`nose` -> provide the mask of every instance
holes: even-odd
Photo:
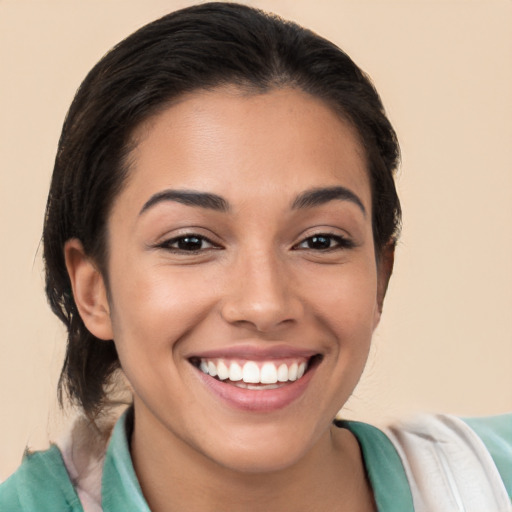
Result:
[[[221,310],[222,317],[228,323],[252,329],[261,333],[268,333],[288,325],[296,324],[303,313],[303,305],[296,291],[293,278],[285,263],[279,262],[277,258],[269,254],[261,254],[248,257],[240,257],[235,267],[231,270],[229,280],[230,284],[229,290],[224,299]]]

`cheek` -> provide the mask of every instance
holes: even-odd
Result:
[[[128,274],[120,272],[113,276],[111,298],[111,315],[115,341],[119,351],[128,356],[144,352],[144,358],[158,358],[162,351],[174,350],[180,339],[184,337],[201,319],[214,302],[212,287],[202,285],[198,282],[198,276],[193,277],[192,272],[171,272],[163,266],[154,268],[139,268]],[[129,280],[122,277],[130,274]]]
[[[357,265],[343,265],[317,276],[309,281],[315,285],[308,285],[308,290],[304,292],[309,298],[310,304],[315,307],[319,315],[327,317],[329,322],[335,327],[337,331],[349,333],[366,332],[373,332],[374,318],[377,306],[377,274],[375,262],[369,259]]]
[[[174,407],[179,406],[180,398],[187,392],[183,387],[183,364],[180,364],[180,350],[186,343],[189,333],[194,332],[212,303],[211,291],[205,287],[198,288],[190,279],[166,275],[162,270],[158,272],[132,272],[129,279],[122,279],[122,272],[112,278],[111,317],[115,343],[122,369],[135,395],[149,407],[156,403],[168,403]]]
[[[326,349],[335,356],[330,360],[332,365],[331,372],[336,377],[331,382],[337,389],[337,396],[348,398],[360,377],[366,363],[375,326],[375,318],[378,313],[377,304],[377,282],[375,261],[369,260],[358,268],[337,268],[330,276],[326,275],[320,280],[316,281],[317,286],[311,287],[308,293],[311,307],[315,308],[315,316],[323,323],[323,327],[330,335],[331,342],[326,344]]]

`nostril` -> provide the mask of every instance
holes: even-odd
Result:
[[[290,304],[275,304],[237,301],[233,303],[225,305],[221,312],[221,316],[227,322],[233,325],[252,329],[260,333],[268,332],[295,324],[299,320],[301,313],[301,309]]]
[[[262,333],[293,324],[303,314],[303,302],[295,295],[291,280],[287,276],[286,269],[279,269],[274,257],[269,262],[270,255],[255,259],[253,254],[251,262],[245,264],[250,267],[243,278],[238,279],[230,294],[225,296],[221,309],[221,315],[226,322],[237,326],[250,328]]]

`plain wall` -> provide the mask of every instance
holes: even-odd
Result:
[[[438,411],[470,416],[512,411],[512,24],[512,3],[508,0],[471,1],[401,0],[350,1],[262,0],[247,3],[273,11],[304,24],[339,44],[372,76],[401,140],[403,163],[398,182],[404,210],[403,236],[397,250],[396,267],[368,366],[359,387],[343,413],[347,417],[380,423],[418,411]],[[0,0],[0,411],[0,480],[17,467],[25,446],[41,448],[62,429],[63,420],[56,404],[56,387],[65,341],[64,331],[47,307],[43,292],[40,239],[45,203],[60,128],[74,92],[89,69],[111,46],[143,24],[192,1],[123,0],[57,1]]]

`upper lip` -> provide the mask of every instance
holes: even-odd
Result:
[[[284,344],[274,344],[270,345],[270,341],[268,346],[260,346],[249,344],[236,345],[222,348],[218,348],[191,353],[186,357],[189,359],[195,358],[204,359],[227,358],[234,358],[258,361],[277,359],[291,358],[298,357],[309,358],[320,353],[318,350],[308,349],[298,347]]]

